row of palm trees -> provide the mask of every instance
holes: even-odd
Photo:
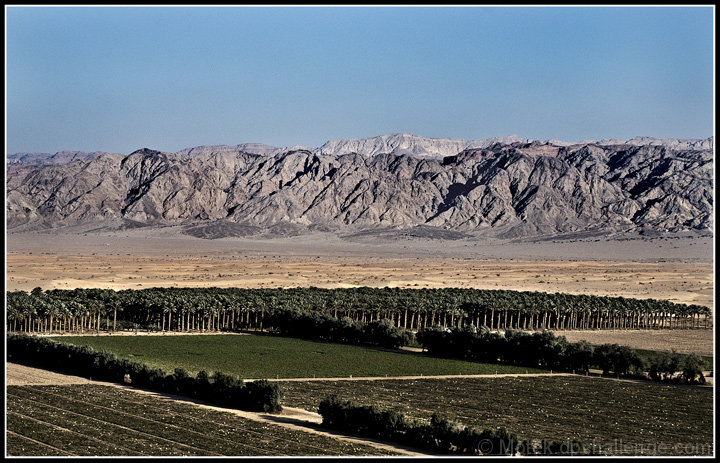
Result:
[[[29,293],[22,291],[7,292],[7,330],[27,332],[79,332],[124,329],[130,327],[168,331],[267,330],[266,315],[276,310],[297,309],[307,311],[319,311],[335,317],[347,317],[362,322],[371,322],[389,318],[396,326],[415,331],[435,325],[446,327],[487,326],[492,330],[518,329],[525,330],[566,330],[707,328],[711,326],[710,310],[705,306],[678,304],[663,300],[531,292],[450,288],[440,289],[363,288],[325,289],[311,287],[282,289],[200,288],[155,288],[139,290],[81,289],[44,291],[37,287]]]

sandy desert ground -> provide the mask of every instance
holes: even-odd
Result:
[[[254,288],[308,286],[329,288],[355,286],[425,288],[454,287],[521,290],[664,299],[713,307],[712,241],[693,239],[602,241],[589,240],[531,243],[492,242],[460,240],[446,241],[423,239],[396,241],[347,241],[328,234],[270,239],[230,238],[207,240],[174,234],[151,233],[144,230],[79,236],[42,234],[7,235],[7,289],[96,287],[118,289],[137,289],[159,286],[191,287],[206,286]]]
[[[329,233],[271,238],[226,238],[210,240],[186,236],[171,228],[78,234],[30,233],[6,235],[6,288],[16,290],[91,287],[119,289],[139,289],[153,287],[195,287],[206,286],[258,288],[312,286],[328,288],[358,286],[420,288],[449,287],[520,290],[664,299],[679,303],[698,304],[713,308],[714,298],[713,238],[668,237],[648,238],[640,237],[609,240],[592,238],[560,241],[518,242],[495,240],[441,240],[422,238],[386,240],[372,237],[345,239]],[[680,351],[710,354],[713,350],[713,331],[688,330],[675,333],[587,332],[581,337],[597,343],[612,342],[665,350],[675,347]],[[573,333],[568,333],[568,340],[582,339]]]

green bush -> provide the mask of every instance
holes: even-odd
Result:
[[[652,380],[663,380],[667,381],[672,379],[674,375],[679,368],[680,362],[680,358],[676,351],[673,349],[671,353],[663,352],[652,357],[649,362],[649,375]]]
[[[388,440],[445,454],[496,455],[514,455],[518,449],[518,440],[516,435],[509,432],[504,428],[480,431],[473,428],[461,426],[437,414],[433,414],[429,423],[423,423],[416,420],[408,420],[401,414],[393,410],[382,410],[376,406],[359,405],[347,400],[342,400],[333,394],[321,401],[318,411],[323,418],[322,425],[326,427]]]
[[[401,327],[396,327],[391,320],[384,319],[368,323],[359,322],[346,317],[337,318],[327,314],[311,311],[277,309],[268,315],[268,324],[275,332],[285,336],[296,337],[306,339],[316,339],[340,343],[376,345],[393,348],[410,345],[415,340],[414,333]]]
[[[693,384],[705,384],[706,380],[702,371],[704,363],[700,357],[695,354],[691,354],[685,358],[682,374],[683,379],[688,383]]]
[[[209,377],[203,370],[194,378],[181,368],[176,368],[172,374],[166,375],[159,369],[153,369],[144,364],[123,359],[119,359],[109,352],[97,352],[87,346],[76,346],[34,336],[9,334],[7,338],[7,357],[10,361],[98,380],[130,384],[136,387],[155,389],[164,392],[198,398],[217,405],[253,411],[275,412],[282,410],[280,390],[277,385],[264,380],[244,384],[242,380],[218,371]]]
[[[595,347],[584,341],[574,343],[568,342],[564,336],[557,337],[550,331],[530,333],[517,330],[507,330],[503,334],[490,332],[484,325],[478,330],[471,325],[467,325],[462,328],[445,329],[438,326],[421,329],[416,336],[419,343],[432,354],[436,355],[488,362],[497,362],[534,367],[542,367],[569,371],[573,370],[586,371],[595,366],[600,367],[605,375],[611,372],[620,375],[637,374],[642,373],[644,366],[642,359],[630,348],[613,344],[606,344]]]

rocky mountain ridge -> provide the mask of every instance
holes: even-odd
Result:
[[[304,149],[288,151],[271,156],[229,150],[178,154],[143,149],[126,156],[105,153],[91,160],[80,159],[66,164],[37,166],[7,178],[7,228],[18,231],[97,224],[101,227],[160,226],[181,225],[197,237],[238,236],[265,230],[280,234],[316,229],[332,231],[422,227],[426,230],[503,237],[553,236],[557,234],[686,231],[713,232],[713,153],[709,150],[676,150],[662,146],[625,144],[616,146],[580,145],[558,146],[540,142],[518,142],[508,145],[498,143],[482,148],[467,148],[457,154],[440,159],[401,154],[322,154]]]
[[[39,165],[62,164],[68,163],[77,160],[90,160],[98,157],[104,154],[111,154],[103,151],[88,152],[82,151],[72,151],[66,150],[57,152],[53,154],[49,153],[17,153],[6,156],[8,164],[18,164],[18,163]]]
[[[319,154],[336,156],[345,154],[356,153],[366,156],[375,156],[379,154],[409,155],[422,158],[440,158],[454,155],[467,149],[476,148],[486,148],[497,143],[508,145],[515,143],[527,143],[532,140],[521,138],[515,135],[502,136],[483,140],[473,140],[428,138],[402,133],[398,133],[362,139],[346,139],[334,141],[329,141],[313,151]]]
[[[580,146],[590,144],[605,146],[629,145],[634,146],[664,146],[672,149],[687,150],[712,150],[714,145],[714,137],[703,139],[675,139],[669,138],[635,137],[629,140],[607,139],[596,141],[589,140],[577,143],[553,139],[545,141],[532,140],[511,135],[474,140],[431,138],[402,133],[398,133],[367,138],[355,138],[330,141],[315,149],[297,145],[288,147],[276,147],[261,143],[246,143],[235,145],[203,145],[184,149],[174,153],[179,155],[194,156],[215,153],[246,153],[271,156],[304,149],[317,154],[334,156],[355,153],[370,157],[380,154],[408,155],[421,158],[437,159],[458,154],[466,149],[487,148],[496,144],[504,145],[525,144],[548,145],[552,147]],[[9,165],[20,163],[37,165],[62,164],[78,159],[91,160],[107,152],[99,151],[92,152],[76,151],[61,151],[54,154],[48,153],[17,153],[9,155],[7,159]]]

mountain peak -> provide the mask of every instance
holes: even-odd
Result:
[[[131,153],[130,155],[141,155],[145,156],[150,155],[155,156],[163,154],[162,152],[145,147],[137,150]]]

